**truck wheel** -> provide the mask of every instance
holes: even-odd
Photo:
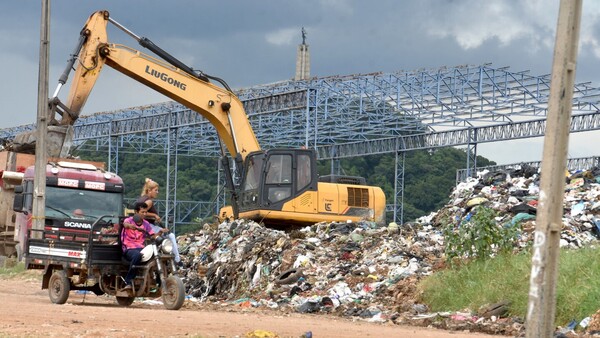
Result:
[[[130,306],[133,302],[135,298],[136,297],[118,297],[117,295],[116,300],[117,298],[117,303],[122,306]]]
[[[50,278],[48,287],[49,291],[49,297],[52,303],[57,304],[64,304],[67,300],[69,295],[70,289],[70,282],[63,270],[56,270]]]
[[[183,283],[178,276],[169,276],[166,280],[166,292],[164,292],[162,296],[164,305],[167,309],[172,310],[176,310],[180,309],[184,302],[185,298],[185,291]]]

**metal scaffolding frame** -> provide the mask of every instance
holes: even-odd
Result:
[[[333,169],[341,158],[391,153],[396,155],[394,204],[387,207],[394,212],[394,221],[403,222],[404,153],[411,150],[458,146],[467,146],[466,168],[469,172],[476,168],[477,144],[543,136],[550,84],[550,75],[534,76],[527,71],[511,72],[507,67],[497,68],[484,64],[409,71],[333,76],[297,81],[289,80],[237,90],[258,140],[264,148],[305,146],[316,149],[319,159],[331,159]],[[207,209],[199,207],[178,208],[185,203],[176,199],[177,183],[177,156],[220,157],[219,141],[214,127],[200,115],[173,101],[80,117],[75,126],[75,142],[83,149],[106,152],[110,169],[116,172],[127,148],[136,153],[155,153],[168,155],[169,171],[166,175],[168,195],[166,201],[167,218],[175,216],[176,223],[191,215],[190,210]],[[580,132],[600,129],[600,115],[598,111],[600,89],[588,83],[575,84],[571,132]],[[33,124],[0,130],[0,138],[11,139],[20,132],[33,129]]]

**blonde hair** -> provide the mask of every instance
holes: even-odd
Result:
[[[159,184],[151,179],[150,178],[146,178],[145,181],[145,183],[142,189],[141,194],[140,196],[144,196],[148,195],[148,192],[153,189],[159,186]]]

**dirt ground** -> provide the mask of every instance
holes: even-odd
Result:
[[[72,291],[66,304],[58,305],[50,303],[47,290],[41,290],[40,274],[30,271],[18,276],[8,277],[0,276],[0,337],[62,337],[66,336],[77,337],[263,337],[300,337],[310,331],[313,337],[396,337],[429,338],[439,337],[468,338],[499,337],[480,333],[458,332],[451,332],[419,327],[409,327],[392,324],[382,324],[348,320],[325,315],[281,314],[266,310],[234,308],[229,307],[221,308],[212,304],[198,304],[187,301],[183,308],[178,311],[166,310],[158,300],[141,299],[136,301],[129,307],[119,307],[113,297],[77,293]]]

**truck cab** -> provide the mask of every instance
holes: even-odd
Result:
[[[104,215],[115,215],[114,224],[118,223],[118,216],[123,214],[123,195],[124,187],[122,179],[115,174],[103,170],[92,164],[67,161],[59,161],[47,163],[46,172],[45,207],[44,236],[50,239],[82,241],[86,241],[92,225],[96,219]],[[25,171],[20,185],[15,186],[13,210],[15,211],[15,241],[17,245],[17,253],[19,260],[23,255],[29,231],[32,227],[32,217],[34,186],[34,166],[30,166]]]

